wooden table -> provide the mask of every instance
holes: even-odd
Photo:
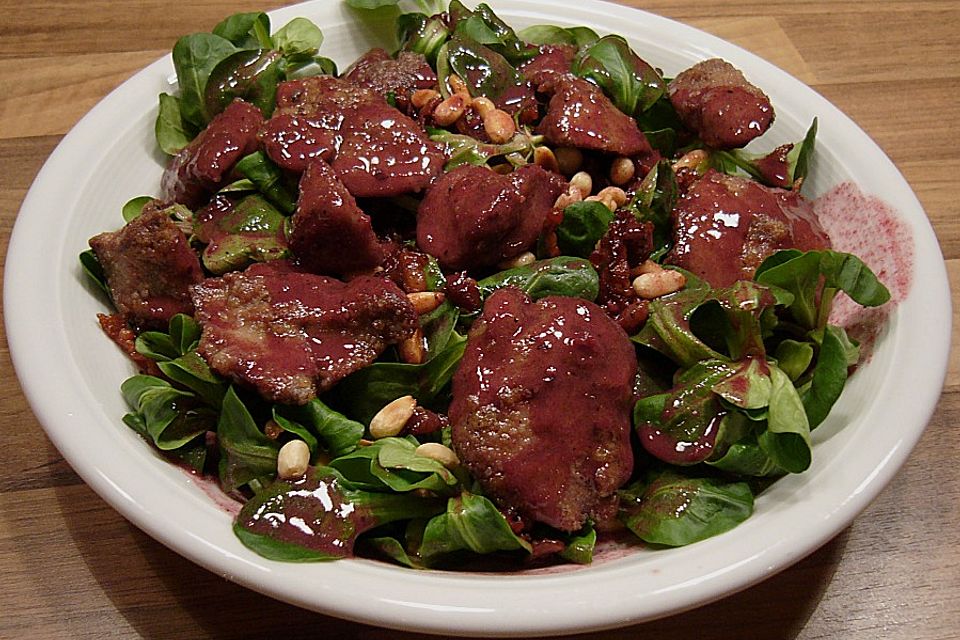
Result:
[[[228,582],[188,562],[134,528],[82,483],[46,438],[21,393],[4,343],[0,356],[2,370],[0,449],[0,638],[125,638],[304,637],[387,638],[414,637],[328,618],[276,602]],[[876,502],[838,537],[797,565],[742,593],[682,615],[593,637],[628,638],[843,638],[928,640],[960,636],[960,360],[954,355],[942,399],[923,438],[901,472]],[[956,205],[960,167],[960,28],[960,1],[822,1],[632,0],[627,3],[698,26],[756,52],[810,84],[858,122],[893,159],[918,194],[938,234],[956,294],[960,265],[960,221]],[[0,0],[0,231],[4,250],[22,199],[40,167],[65,132],[106,93],[143,66],[167,52],[179,34],[209,29],[230,12],[280,7],[280,0],[207,0],[201,3],[174,3],[157,0]]]

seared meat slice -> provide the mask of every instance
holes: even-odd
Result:
[[[416,313],[404,293],[390,281],[379,277],[363,276],[346,283],[330,278],[295,271],[281,261],[253,265],[243,273],[234,272],[206,280],[192,289],[197,319],[202,328],[199,352],[215,371],[233,381],[255,389],[273,403],[305,404],[348,374],[371,363],[386,347],[412,335],[417,325]]]
[[[577,530],[591,516],[605,510],[615,491],[629,479],[634,464],[630,442],[633,379],[637,368],[636,354],[626,334],[594,304],[576,298],[548,297],[534,302],[518,289],[506,288],[492,294],[471,330],[463,360],[453,379],[453,397],[449,414],[452,426],[452,443],[458,457],[502,510],[567,531]]]
[[[415,121],[389,105],[383,98],[370,90],[330,76],[317,76],[281,83],[278,88],[277,108],[273,117],[265,123],[260,133],[260,139],[269,157],[283,168],[297,172],[304,171],[312,159],[321,158],[329,163],[355,197],[383,197],[422,191],[441,173],[446,159],[440,146],[430,140]]]
[[[193,308],[188,287],[203,280],[203,272],[197,255],[189,246],[188,239],[163,210],[153,210],[139,216],[118,231],[102,233],[90,239],[89,243],[103,268],[113,301],[118,311],[129,325],[138,329],[165,328],[170,318],[179,313],[192,313]]]
[[[419,89],[431,89],[437,85],[437,76],[422,54],[409,51],[400,51],[396,59],[392,58],[383,48],[373,48],[356,61],[341,75],[344,79],[358,86],[369,89],[382,96],[393,93],[398,99],[408,99],[412,92]]]
[[[557,76],[570,73],[572,64],[577,52],[577,47],[573,45],[540,45],[539,54],[523,64],[519,69],[522,76],[536,87],[549,81]]]
[[[291,220],[290,244],[301,266],[313,273],[336,275],[340,276],[373,269],[382,262],[384,256],[381,244],[372,228],[370,219],[357,205],[355,200],[325,162],[318,159],[309,165],[300,182],[300,194],[296,211]]]
[[[566,185],[560,177],[535,165],[527,165],[507,175],[497,174],[484,167],[463,165],[443,175],[428,191],[418,210],[417,242],[422,249],[437,258],[441,265],[452,270],[492,266],[525,250],[538,238],[547,215]]]
[[[768,129],[774,120],[774,111],[769,99],[760,89],[748,82],[740,71],[722,59],[711,59],[699,63],[681,73],[671,81],[668,89],[670,100],[684,125],[697,133],[703,142],[712,147],[723,149],[742,147]]]
[[[597,86],[583,79],[570,75],[563,75],[557,77],[546,115],[537,128],[551,144],[558,146],[568,146],[604,152],[630,157],[650,154],[653,150],[633,118],[619,111]]]
[[[830,241],[814,213],[811,203],[795,192],[766,187],[746,178],[730,176],[710,170],[686,192],[674,210],[674,245],[666,261],[690,271],[717,287],[728,286],[740,279],[752,278],[757,267],[769,256],[781,249],[813,250],[830,247]]]
[[[237,99],[211,120],[208,126],[186,147],[171,160],[161,179],[161,200],[168,203],[180,203],[192,209],[204,204],[209,196],[227,181],[234,166],[241,158],[257,149],[257,133],[262,121],[262,114],[256,106]]]

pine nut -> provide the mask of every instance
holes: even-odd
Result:
[[[421,89],[414,92],[411,97],[411,103],[416,109],[421,109],[435,99],[441,95],[436,90],[430,89]]]
[[[628,200],[628,199],[624,190],[618,187],[611,186],[603,189],[597,194],[601,199],[605,200],[610,199],[615,203],[617,207],[623,206]]]
[[[564,209],[571,204],[584,200],[580,190],[571,184],[566,192],[560,195],[555,202],[554,208],[562,211]]]
[[[686,283],[685,275],[677,271],[666,269],[656,272],[642,274],[633,280],[633,287],[640,298],[647,299],[652,299],[680,290]]]
[[[539,146],[534,149],[534,163],[539,166],[548,171],[559,173],[559,168],[555,154],[549,147]]]
[[[526,251],[516,256],[498,263],[498,268],[503,269],[508,269],[527,266],[535,262],[536,257],[531,251]]]
[[[469,90],[465,82],[456,74],[450,74],[447,79],[447,84],[450,89],[452,94],[469,94]]]
[[[602,197],[598,194],[585,198],[585,201],[590,202],[598,202],[602,204],[612,212],[616,211],[617,206],[613,199],[609,197]]]
[[[513,118],[507,113],[499,109],[495,109],[486,114],[483,118],[484,129],[487,135],[494,144],[503,144],[510,140],[516,132],[516,127]]]
[[[622,157],[617,157],[611,164],[609,176],[610,180],[614,185],[621,186],[626,184],[634,177],[636,169],[634,163],[630,158]]]
[[[656,273],[664,270],[663,267],[654,261],[647,258],[639,267],[639,274]]]
[[[682,168],[695,169],[709,158],[708,153],[704,150],[698,148],[687,153],[678,160],[672,165],[673,170],[677,171]]]
[[[592,179],[589,173],[581,171],[573,175],[570,180],[570,186],[575,188],[581,193],[581,199],[585,198],[591,194],[593,186]]]
[[[578,171],[583,163],[583,155],[581,151],[575,147],[557,147],[554,151],[559,167],[559,171],[564,175],[571,175]]]
[[[440,126],[444,127],[452,125],[462,116],[466,109],[467,101],[463,94],[454,94],[444,100],[438,104],[433,113],[433,120]]]
[[[418,315],[428,313],[434,310],[442,304],[445,299],[445,295],[443,292],[429,291],[408,293],[407,296]]]
[[[418,327],[412,336],[400,342],[397,347],[400,358],[404,363],[413,364],[422,364],[425,354],[422,330]]]
[[[409,395],[405,395],[392,401],[383,407],[371,420],[369,430],[372,438],[378,439],[395,436],[401,433],[406,424],[412,416],[417,405],[416,399]]]
[[[429,442],[420,445],[415,450],[416,455],[434,460],[440,463],[446,468],[451,469],[459,466],[460,462],[457,456],[453,450],[442,444],[433,442]]]
[[[308,445],[302,440],[296,439],[288,442],[282,446],[278,454],[277,461],[277,474],[280,479],[288,480],[298,478],[304,475],[308,469],[310,457],[310,453]]]
[[[486,116],[486,114],[496,109],[495,104],[489,99],[480,95],[479,97],[473,98],[470,105],[477,113],[482,118]]]

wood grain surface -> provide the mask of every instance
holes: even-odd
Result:
[[[47,439],[21,393],[4,340],[0,354],[0,418],[0,638],[409,638],[420,637],[346,622],[296,609],[235,585],[188,562],[134,528],[84,485]],[[960,358],[955,347],[941,401],[922,439],[901,472],[876,501],[839,536],[798,564],[750,589],[688,613],[616,631],[581,637],[683,639],[888,639],[921,640],[960,638]],[[752,50],[807,82],[860,124],[896,163],[920,198],[939,237],[951,279],[955,304],[960,273],[960,220],[956,184],[960,169],[960,1],[726,1],[726,0],[622,2],[697,26]],[[0,245],[4,254],[18,208],[32,180],[61,137],[106,93],[149,62],[166,53],[180,34],[209,29],[228,13],[280,7],[278,0],[203,0],[191,4],[151,0],[0,0]],[[954,311],[954,348],[958,322]]]

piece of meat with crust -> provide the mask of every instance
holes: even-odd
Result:
[[[313,159],[320,158],[327,161],[355,197],[387,197],[422,191],[442,172],[446,159],[441,147],[429,139],[417,122],[386,103],[383,97],[366,88],[329,76],[318,76],[281,83],[278,87],[277,106],[273,117],[265,123],[260,132],[260,140],[268,156],[282,168],[296,172],[303,172]]]
[[[556,146],[575,147],[586,150],[599,151],[628,157],[645,156],[652,152],[651,146],[633,118],[621,112],[597,86],[586,80],[568,74],[557,77],[553,87],[554,92],[549,102],[546,114],[538,126],[538,132],[544,135],[547,141]]]
[[[255,106],[238,98],[212,119],[203,131],[171,160],[161,178],[160,199],[167,203],[181,203],[192,210],[205,203],[209,196],[228,180],[235,164],[243,157],[255,151],[258,145],[257,134],[263,120],[260,110]]]
[[[373,230],[370,219],[358,206],[354,198],[324,161],[317,159],[310,164],[300,180],[300,193],[296,210],[291,219],[290,245],[300,265],[308,271],[318,274],[342,276],[372,270],[383,261],[384,255],[381,243]]]
[[[524,251],[537,239],[556,200],[565,188],[564,179],[535,165],[527,165],[507,175],[496,174],[485,167],[462,165],[444,175],[429,189],[418,210],[417,241],[421,249],[434,256],[442,266],[451,270],[460,270],[493,266]]]
[[[710,169],[703,177],[692,185],[674,208],[674,245],[665,262],[679,266],[706,280],[714,287],[726,287],[741,279],[751,279],[762,261],[780,249],[812,250],[831,247],[829,237],[820,225],[811,203],[796,192],[767,187],[746,178],[729,176]]]
[[[624,331],[592,303],[574,298],[552,296],[533,302],[520,289],[504,288],[491,295],[470,332],[464,358],[454,377],[450,410],[453,448],[467,469],[502,510],[567,531],[577,530],[605,504],[632,474],[633,456],[630,441],[633,379],[638,368],[634,349]]]
[[[175,314],[194,312],[188,287],[201,281],[204,275],[197,255],[189,245],[187,237],[163,209],[140,214],[118,231],[102,233],[90,239],[89,243],[103,269],[114,305],[127,323],[136,329],[164,329]]]
[[[233,272],[203,281],[192,289],[196,318],[202,329],[198,351],[215,371],[234,382],[254,389],[271,402],[303,405],[350,373],[372,363],[385,348],[412,335],[417,325],[417,316],[409,300],[397,286],[385,278],[363,276],[346,283],[331,278],[300,272],[279,261],[254,265],[243,272]]]
[[[383,48],[374,48],[359,58],[342,74],[342,78],[358,86],[369,89],[382,96],[393,93],[397,98],[408,99],[412,92],[419,89],[431,89],[437,85],[437,76],[422,54],[403,50],[399,52],[395,60]]]
[[[677,75],[669,84],[668,91],[671,102],[684,125],[698,134],[703,142],[712,147],[721,149],[740,148],[765,132],[773,122],[775,114],[769,98],[760,89],[748,82],[742,73],[726,61],[719,59],[711,59],[701,62]]]
[[[540,46],[538,54],[524,63],[518,70],[525,79],[531,82],[533,86],[537,87],[561,75],[570,73],[573,61],[578,51],[577,46],[560,44],[556,45],[546,44]]]

